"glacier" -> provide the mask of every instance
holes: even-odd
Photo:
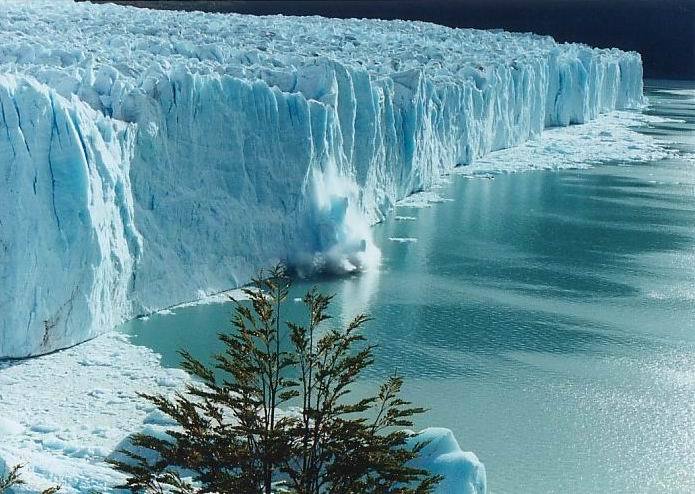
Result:
[[[378,251],[371,241],[370,226],[384,218],[399,200],[434,186],[443,175],[496,151],[520,145],[550,127],[584,123],[613,110],[642,106],[642,62],[638,53],[558,43],[548,36],[450,28],[419,22],[166,12],[59,0],[5,1],[0,12],[0,238],[0,357],[24,357],[42,354],[83,342],[110,329],[123,320],[244,284],[259,268],[284,259],[301,269],[357,270],[376,262]]]

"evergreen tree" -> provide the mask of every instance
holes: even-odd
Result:
[[[0,494],[2,494],[8,491],[10,487],[14,486],[23,485],[24,483],[19,473],[22,465],[17,465],[4,474],[0,476]]]
[[[126,459],[110,461],[114,467],[129,476],[122,488],[135,492],[266,494],[285,491],[300,494],[426,494],[441,480],[426,471],[409,467],[408,462],[417,457],[424,443],[412,448],[407,447],[408,434],[402,428],[412,426],[412,417],[425,411],[399,398],[403,380],[397,376],[390,377],[373,396],[351,401],[351,386],[374,361],[374,346],[367,344],[361,330],[370,318],[360,314],[343,328],[328,327],[331,319],[327,312],[332,299],[311,289],[303,299],[308,315],[306,325],[282,321],[282,309],[289,292],[290,280],[282,266],[277,266],[267,276],[254,279],[252,288],[243,290],[251,306],[235,301],[232,332],[218,335],[226,350],[214,357],[215,366],[208,366],[182,350],[183,368],[197,378],[185,391],[170,399],[160,395],[141,395],[174,420],[178,427],[168,431],[168,440],[141,433],[132,437],[133,448],[122,451]],[[182,479],[181,472],[192,478],[190,482]]]
[[[23,485],[26,483],[22,479],[20,473],[23,465],[16,465],[7,472],[1,475],[0,476],[0,494],[5,494],[11,487]],[[55,494],[60,491],[60,487],[56,486],[43,490],[40,494]]]

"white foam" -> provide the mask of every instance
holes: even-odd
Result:
[[[389,237],[388,239],[393,242],[402,243],[415,243],[419,240],[417,238],[409,237]]]

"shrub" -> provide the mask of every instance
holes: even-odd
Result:
[[[178,424],[163,438],[140,433],[132,437],[132,447],[121,451],[127,458],[110,461],[114,467],[128,476],[121,488],[136,492],[267,494],[274,492],[290,492],[298,494],[358,494],[377,493],[424,494],[430,492],[440,479],[423,470],[408,466],[425,444],[419,444],[413,449],[406,446],[408,435],[403,429],[412,426],[412,417],[425,411],[399,398],[403,381],[398,375],[387,379],[374,396],[351,400],[351,386],[374,361],[374,346],[367,344],[361,330],[370,318],[361,314],[342,328],[329,327],[332,318],[327,314],[332,298],[311,289],[303,299],[307,312],[307,323],[282,322],[283,307],[290,289],[290,280],[282,266],[277,266],[266,276],[259,276],[245,292],[251,305],[234,300],[233,332],[218,335],[226,351],[214,356],[214,366],[207,366],[184,350],[182,367],[197,379],[185,391],[170,398],[159,395],[141,395]]]

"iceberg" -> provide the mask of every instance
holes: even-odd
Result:
[[[448,28],[421,22],[167,12],[60,0],[24,2],[7,0],[0,14],[0,252],[0,357],[28,357],[81,343],[126,319],[243,285],[260,267],[285,259],[301,269],[360,270],[379,259],[369,226],[383,219],[399,200],[435,185],[442,175],[497,150],[517,146],[550,127],[584,123],[605,112],[642,106],[642,63],[638,53],[559,43],[546,36]]]
[[[421,431],[410,440],[410,445],[415,446],[418,442],[427,444],[422,450],[418,459],[412,462],[412,467],[425,469],[436,475],[440,475],[442,479],[435,489],[435,494],[487,494],[487,479],[485,467],[473,452],[463,452],[451,430],[444,428],[431,427]]]

